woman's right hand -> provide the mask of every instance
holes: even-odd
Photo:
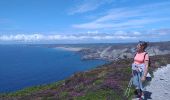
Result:
[[[141,80],[143,83],[146,79],[146,77],[144,76],[142,76]]]

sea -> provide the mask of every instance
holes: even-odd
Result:
[[[61,80],[68,78],[68,77],[77,72],[79,72],[89,70],[98,66],[108,63],[107,61],[101,60],[82,60],[80,54],[74,51],[70,51],[62,49],[44,47],[42,46],[38,46],[20,45],[16,44],[14,45],[0,45],[0,93],[4,93],[13,92],[29,87],[34,86],[47,84]]]

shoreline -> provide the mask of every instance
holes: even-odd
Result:
[[[63,49],[64,50],[77,52],[83,49],[84,49],[86,48],[76,47],[55,47],[53,48],[59,49]]]
[[[107,96],[108,92],[108,87],[114,89],[115,89],[116,93],[120,93],[120,94],[124,93],[120,90],[123,88],[118,88],[119,86],[121,87],[127,85],[130,77],[129,67],[122,67],[125,66],[130,66],[131,62],[132,59],[124,59],[126,60],[122,60],[110,63],[111,64],[104,65],[95,69],[90,70],[86,72],[82,72],[76,73],[69,77],[70,78],[65,79],[61,82],[58,83],[58,82],[52,85],[38,87],[34,88],[30,88],[23,90],[18,91],[18,92],[1,95],[0,94],[0,98],[4,99],[8,98],[10,100],[14,99],[19,100],[18,97],[26,98],[24,99],[36,98],[34,99],[47,97],[52,98],[59,98],[62,100],[60,96],[61,95],[64,93],[66,93],[69,95],[64,95],[63,98],[79,98],[88,97],[89,92],[83,92],[89,90],[101,89],[105,89],[107,90],[103,90],[102,95],[104,92]],[[157,68],[163,69],[161,68],[167,68],[163,66],[170,63],[170,60],[168,59],[170,55],[164,56],[166,55],[162,55],[160,56],[156,56],[151,60],[155,61],[153,65],[155,65],[154,69],[157,69],[154,73],[155,76],[152,80],[153,81],[156,76],[155,73],[156,72],[160,70],[158,69]],[[155,84],[157,85],[150,84],[155,88],[159,87],[160,84]],[[90,95],[96,95],[96,97],[100,97],[99,96],[95,94],[98,94],[98,92],[95,92]],[[122,72],[121,70],[124,70],[122,74],[120,75],[116,73],[120,71]],[[81,86],[81,90],[81,93],[77,93],[76,91],[80,89]],[[167,99],[155,99],[151,98],[154,100],[169,100]],[[118,80],[122,80],[127,84],[120,84],[123,82]],[[115,98],[114,94],[109,95],[114,97],[112,98]],[[154,94],[156,93],[154,90],[152,94]],[[84,86],[82,88],[82,84],[83,82]],[[160,82],[163,79],[159,79]],[[74,87],[78,87],[79,88],[72,88]],[[114,80],[115,77],[117,80]],[[159,96],[159,91],[158,94],[157,96]],[[120,96],[120,98],[124,98],[122,97]],[[123,99],[119,99],[117,100],[121,100]],[[160,68],[160,66],[161,66],[163,67]],[[81,79],[81,81],[78,80]],[[86,83],[87,81],[88,83],[88,84]],[[167,59],[164,58],[166,57]],[[170,72],[170,67],[169,70]],[[109,77],[114,77],[112,78]],[[49,94],[48,96],[46,95]]]

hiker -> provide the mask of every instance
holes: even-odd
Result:
[[[136,88],[135,93],[137,93],[138,97],[142,99],[144,99],[144,89],[145,91],[144,82],[145,82],[148,71],[149,61],[149,56],[147,52],[144,50],[146,49],[148,44],[146,43],[148,42],[143,41],[139,41],[139,44],[138,42],[136,53],[134,57],[134,61],[132,65],[132,71],[133,79],[132,77],[133,81],[132,79],[133,84],[135,87]]]

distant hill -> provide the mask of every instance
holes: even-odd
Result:
[[[78,51],[82,56],[83,61],[84,60],[93,59],[102,59],[112,61],[120,59],[128,58],[132,58],[134,56],[137,43],[98,43],[96,44],[54,44],[48,45],[50,44],[42,45],[43,46],[44,46],[52,48],[59,47],[63,47],[67,48],[67,51],[70,48],[83,48]],[[148,52],[150,56],[159,55],[170,54],[170,41],[166,41],[168,42],[150,42],[148,47],[146,51]]]
[[[79,51],[82,55],[83,53],[82,59],[100,59],[111,60],[111,61],[119,59],[128,58],[132,58],[134,56],[137,43],[129,43],[125,44],[121,44],[105,45],[106,46],[100,45],[96,46],[88,48],[89,49],[83,49],[80,51]],[[149,54],[150,56],[159,55],[170,54],[170,42],[153,42],[153,43],[151,42],[146,50]]]

